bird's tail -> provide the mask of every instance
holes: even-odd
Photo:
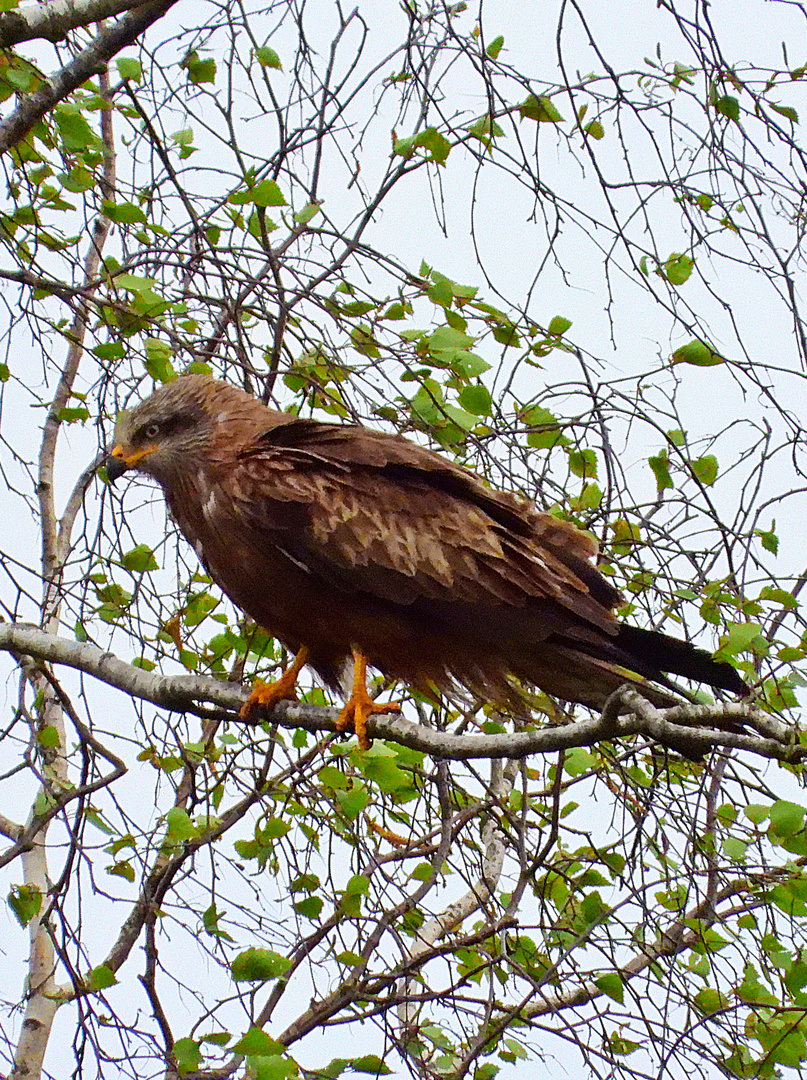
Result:
[[[737,670],[727,663],[715,660],[710,653],[687,642],[658,632],[622,624],[614,643],[629,659],[629,666],[640,674],[664,683],[663,673],[676,675],[744,696],[750,694],[750,689]]]

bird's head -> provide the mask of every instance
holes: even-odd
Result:
[[[192,375],[181,377],[161,387],[130,410],[119,413],[115,427],[114,446],[105,461],[108,477],[112,483],[129,469],[133,468],[151,476],[164,486],[170,484],[173,478],[198,467],[205,459],[213,427],[210,413],[206,406],[211,387],[225,386],[206,376]],[[235,388],[226,388],[240,394]]]

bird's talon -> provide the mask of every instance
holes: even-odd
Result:
[[[253,688],[248,698],[239,711],[239,719],[246,722],[253,723],[259,721],[261,713],[266,711],[282,700],[297,701],[296,682],[300,671],[307,659],[307,653],[306,649],[301,649],[292,663],[277,680],[267,683],[258,681]]]
[[[370,715],[394,712],[400,712],[401,707],[400,703],[394,702],[379,704],[370,698],[365,689],[363,693],[354,691],[341,711],[336,722],[337,730],[343,731],[351,727],[356,735],[360,749],[365,750],[371,748],[372,742],[367,733],[367,721]]]

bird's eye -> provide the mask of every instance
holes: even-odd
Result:
[[[151,439],[155,438],[159,433],[160,429],[158,424],[154,423],[144,429],[143,433],[146,438]]]

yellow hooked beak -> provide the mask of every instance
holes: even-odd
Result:
[[[128,451],[120,444],[115,446],[107,457],[105,463],[109,479],[112,484],[128,469],[159,449],[158,444],[151,444],[136,450]]]

